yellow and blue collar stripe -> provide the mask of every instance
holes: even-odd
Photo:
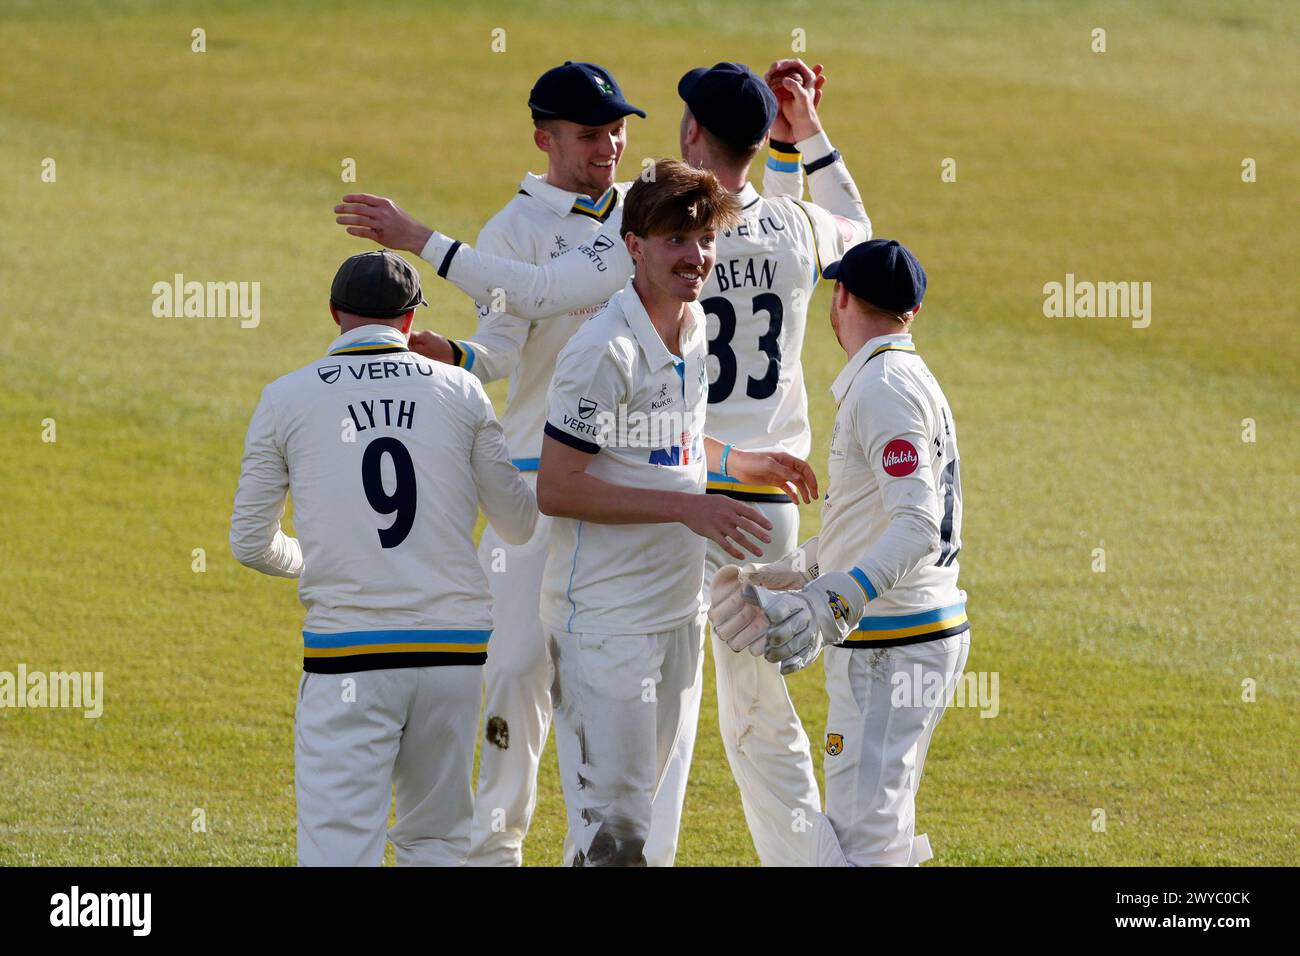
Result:
[[[910,342],[900,342],[895,343],[888,343],[877,348],[868,356],[867,361],[868,361],[885,352],[896,351],[916,353],[915,345]]]
[[[332,356],[339,355],[370,355],[410,351],[406,348],[391,341],[378,340],[355,343],[338,347],[330,351],[328,355]]]
[[[895,646],[935,640],[963,633],[970,628],[964,602],[949,606],[908,615],[863,617],[854,631],[850,633],[843,646],[851,648]]]
[[[571,212],[588,216],[604,222],[614,207],[617,197],[617,190],[612,187],[596,200],[592,200],[582,195],[576,199],[572,207]]]
[[[315,673],[337,673],[392,668],[484,664],[491,630],[439,629],[392,630],[351,631],[328,634],[304,631],[304,671]]]

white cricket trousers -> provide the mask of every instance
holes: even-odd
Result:
[[[764,866],[807,866],[813,852],[811,824],[821,807],[809,740],[788,693],[778,665],[744,651],[737,654],[715,636],[711,639],[716,681],[719,728],[727,758],[740,793],[743,810],[759,859]],[[652,865],[671,865],[676,848],[677,834],[698,720],[699,697],[692,702],[682,737],[675,750],[655,805],[655,819],[647,855]],[[760,563],[778,560],[798,547],[798,508],[792,503],[753,503],[773,523],[772,542],[766,546],[762,557],[749,559]],[[722,565],[740,563],[711,541],[706,552],[704,595],[707,603],[712,576]]]
[[[970,631],[944,639],[887,648],[848,648],[828,646],[823,654],[829,703],[825,760],[826,813],[846,863],[853,866],[900,866],[920,864],[933,857],[927,836],[915,834],[915,801],[931,737],[954,691],[968,657]],[[831,862],[823,855],[823,866]]]
[[[574,866],[646,866],[646,844],[651,830],[651,806],[669,758],[679,738],[690,701],[698,701],[701,666],[703,615],[688,624],[667,632],[644,635],[599,635],[546,630],[556,668],[555,701],[556,744],[567,811]]]
[[[471,772],[481,684],[480,665],[454,665],[384,669],[335,674],[303,673],[295,717],[295,773],[298,825],[298,859],[301,866],[377,866],[382,864],[386,826],[396,790],[396,822],[386,835],[394,845],[397,865],[456,866],[465,864],[472,811]]]
[[[521,866],[522,846],[536,806],[538,770],[552,716],[551,690],[555,674],[549,648],[539,617],[540,591],[547,556],[551,521],[547,516],[539,516],[533,538],[517,547],[501,540],[490,524],[483,530],[478,553],[492,593],[494,627],[483,675],[486,687],[483,714],[483,737],[468,860],[470,866]]]

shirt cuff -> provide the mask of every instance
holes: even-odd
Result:
[[[455,253],[461,247],[461,242],[434,231],[419,254],[421,258],[436,268],[439,276],[445,279]]]
[[[878,593],[871,583],[869,579],[861,569],[855,567],[850,570],[849,574],[858,584],[861,588],[868,603],[878,597]]]
[[[476,354],[472,346],[469,342],[461,340],[449,340],[453,358],[453,364],[468,371],[472,371],[476,358]]]
[[[588,454],[597,454],[601,449],[599,444],[584,440],[547,422],[544,426],[544,434],[568,446]]]
[[[806,158],[806,162],[811,163],[833,153],[834,148],[823,130],[813,135],[796,143],[799,152]]]
[[[795,145],[778,141],[769,140],[769,155],[767,161],[767,166],[777,172],[792,172],[797,173],[799,170],[800,156],[798,149]]]

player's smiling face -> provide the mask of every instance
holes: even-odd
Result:
[[[634,257],[636,261],[638,278],[644,275],[647,282],[663,296],[685,302],[698,300],[715,260],[715,229],[707,228],[682,233],[653,235],[647,238],[635,237]]]
[[[547,145],[537,142],[548,154],[550,161],[549,181],[560,188],[597,198],[614,184],[618,165],[626,145],[627,132],[626,117],[602,126],[586,126],[559,119],[547,124]]]

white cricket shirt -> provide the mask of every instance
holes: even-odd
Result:
[[[802,202],[801,153],[773,150],[764,173],[765,196],[747,184],[739,194],[743,222],[718,236],[716,264],[705,285],[700,302],[708,317],[710,431],[713,436],[747,450],[780,449],[805,459],[812,444],[801,358],[809,302],[823,266],[839,259],[847,248],[871,237],[871,224],[848,170],[824,134],[800,141],[813,202]],[[481,303],[498,291],[511,314],[540,318],[606,300],[623,286],[634,270],[622,236],[621,205],[597,234],[544,268],[495,256],[434,233],[420,254],[443,276]],[[708,490],[747,500],[791,502],[782,488],[745,485],[715,473],[708,476]]]
[[[605,301],[573,308],[542,319],[527,319],[494,307],[496,303],[490,300],[477,302],[479,321],[474,337],[454,341],[456,362],[486,383],[508,377],[507,406],[500,419],[513,462],[526,474],[536,472],[547,411],[547,392],[558,353],[585,320],[602,310]],[[477,248],[489,254],[540,266],[591,240],[620,206],[628,184],[616,184],[597,200],[550,185],[543,176],[526,174],[517,194],[485,225],[478,238]]]
[[[829,478],[818,550],[820,572],[847,571],[858,581],[868,599],[862,619],[844,646],[888,646],[932,640],[966,631],[965,594],[957,588],[961,542],[962,502],[956,429],[949,403],[907,333],[873,337],[850,360],[830,387],[838,405],[829,453]]]
[[[466,371],[408,352],[406,337],[393,328],[372,324],[339,336],[325,357],[276,380],[265,388],[249,427],[231,525],[231,548],[241,563],[270,574],[299,578],[299,596],[307,612],[304,627],[304,670],[332,673],[393,667],[483,663],[492,625],[490,592],[472,537],[480,506],[505,541],[522,543],[531,537],[537,517],[534,493],[508,459],[503,434],[480,382]],[[286,537],[279,525],[290,493],[298,539]]]
[[[588,321],[562,350],[556,364],[545,435],[593,454],[587,473],[614,484],[688,493],[704,493],[706,472],[703,432],[708,393],[703,313],[696,303],[689,304],[690,316],[681,329],[679,359],[665,346],[629,280],[600,314]],[[605,525],[557,516],[552,519],[550,546],[543,581],[540,618],[551,628],[570,632],[638,635],[668,631],[694,620],[700,613],[706,540],[679,523]]]

